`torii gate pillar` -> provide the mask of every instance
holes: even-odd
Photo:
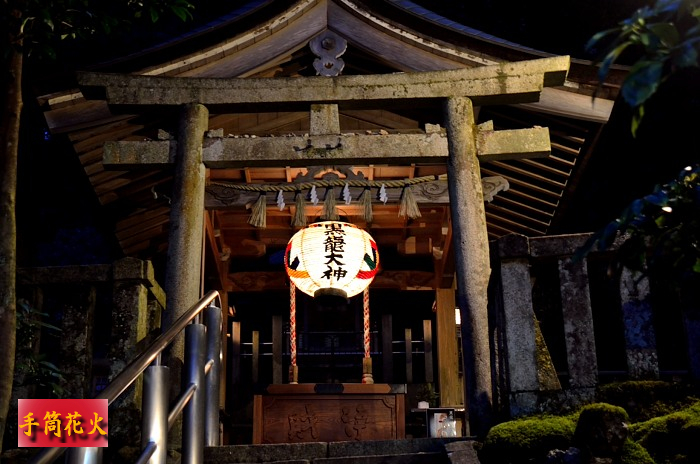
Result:
[[[471,428],[469,434],[483,436],[491,427],[492,391],[488,317],[488,296],[487,291],[490,273],[489,248],[482,187],[477,149],[475,117],[471,100],[465,97],[450,97],[444,104],[449,156],[447,164],[450,207],[452,218],[452,236],[455,259],[457,286],[457,304],[460,309],[465,380],[465,396],[468,407],[468,423]]]
[[[202,161],[202,140],[208,127],[208,109],[203,105],[191,103],[182,106],[178,129],[174,179],[170,217],[170,224],[166,271],[164,288],[167,296],[166,309],[163,315],[163,327],[170,327],[187,309],[198,301],[200,297],[203,231],[204,225],[205,166]],[[184,337],[178,337],[173,343],[169,352],[172,362],[168,363],[173,370],[175,359],[182,361],[184,354]],[[175,378],[179,376],[178,370]]]

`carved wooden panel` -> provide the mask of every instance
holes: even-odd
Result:
[[[285,393],[275,394],[255,395],[253,440],[256,444],[267,443],[333,442],[337,441],[386,440],[405,438],[405,428],[404,395],[395,393],[341,394],[322,394],[312,393],[289,394]]]

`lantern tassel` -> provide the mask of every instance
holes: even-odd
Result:
[[[291,226],[296,227],[305,227],[307,224],[306,212],[305,210],[306,206],[305,195],[301,192],[297,192],[295,200],[295,212],[292,218]]]
[[[362,207],[363,219],[368,223],[372,223],[373,219],[372,201],[371,192],[370,188],[365,188],[361,196],[360,202]]]
[[[333,186],[326,189],[326,194],[324,202],[322,217],[325,220],[329,220],[334,221],[339,219],[336,207],[336,202],[335,195]]]
[[[415,198],[412,191],[411,186],[406,186],[403,190],[399,211],[399,216],[403,217],[407,216],[412,219],[416,218],[421,217],[421,214]]]
[[[248,221],[249,224],[259,228],[266,228],[266,195],[263,191],[259,196],[257,200],[251,209],[251,215]]]

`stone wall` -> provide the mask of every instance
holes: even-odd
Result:
[[[574,407],[592,400],[597,386],[601,383],[600,357],[613,356],[614,346],[598,317],[604,311],[616,311],[621,322],[619,333],[614,334],[623,346],[626,366],[618,366],[614,374],[620,379],[652,379],[660,376],[655,333],[647,280],[626,270],[619,276],[608,277],[588,276],[600,267],[588,266],[591,260],[610,259],[611,254],[591,253],[584,259],[573,259],[577,250],[591,235],[584,234],[530,238],[514,234],[492,242],[493,274],[491,303],[491,318],[494,324],[492,347],[493,368],[499,372],[496,388],[502,394],[498,397],[500,410],[506,416],[517,416]],[[608,293],[604,294],[593,285],[608,278]],[[605,308],[597,309],[604,302]]]
[[[18,269],[18,298],[23,298],[36,308],[36,312],[45,314],[43,321],[59,328],[58,337],[46,330],[38,340],[36,352],[57,366],[62,376],[59,383],[62,388],[62,396],[68,398],[92,398],[136,356],[159,333],[161,313],[165,305],[165,294],[155,279],[152,263],[134,258],[124,258],[112,264]],[[110,445],[120,446],[140,443],[140,383],[137,382],[110,407]],[[51,392],[37,387],[31,391],[25,389],[16,393],[16,397],[51,397]]]

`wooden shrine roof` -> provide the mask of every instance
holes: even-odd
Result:
[[[300,77],[315,75],[309,40],[328,29],[348,41],[342,75],[444,70],[547,57],[545,53],[511,44],[414,9],[405,9],[408,2],[333,0],[303,0],[285,3],[286,9],[267,1],[254,2],[207,28],[125,60],[109,63],[96,70],[158,76],[231,78]],[[549,128],[552,151],[547,158],[482,162],[481,176],[505,178],[510,186],[485,204],[489,238],[497,238],[512,232],[536,237],[548,234],[556,224],[568,194],[608,118],[624,70],[617,70],[594,104],[590,97],[597,83],[593,66],[573,59],[565,86],[544,89],[539,102],[505,106],[480,106],[478,122],[493,121],[495,130],[540,127]],[[172,173],[170,168],[113,169],[103,165],[103,145],[110,141],[157,139],[176,128],[177,116],[172,110],[124,114],[112,110],[103,99],[88,99],[78,86],[39,97],[51,132],[65,135],[71,142],[101,205],[114,220],[116,237],[125,255],[151,260],[167,251]],[[393,190],[387,202],[374,201],[372,223],[362,223],[356,198],[349,206],[338,202],[339,214],[366,227],[385,251],[384,272],[385,284],[417,289],[452,285],[449,256],[443,256],[450,239],[450,213],[444,195],[421,201],[421,217],[412,219],[398,216],[400,190]],[[231,201],[212,187],[207,196],[209,249],[207,254],[226,289],[260,290],[285,285],[270,258],[285,245],[295,230],[290,224],[294,201],[293,192],[285,197],[286,208],[278,209],[273,196],[268,194],[267,227],[257,228],[249,225],[251,199]],[[429,124],[442,124],[441,108],[428,105],[424,107],[340,108],[340,132],[368,134],[423,133]],[[264,112],[210,112],[209,129],[225,136],[243,138],[309,134],[309,111],[268,109]],[[289,184],[299,177],[312,175],[317,179],[332,169],[276,166],[208,169],[210,183]],[[385,182],[446,174],[445,164],[432,162],[400,165],[362,164],[350,168],[370,180]],[[323,205],[307,205],[307,216],[313,221]]]

